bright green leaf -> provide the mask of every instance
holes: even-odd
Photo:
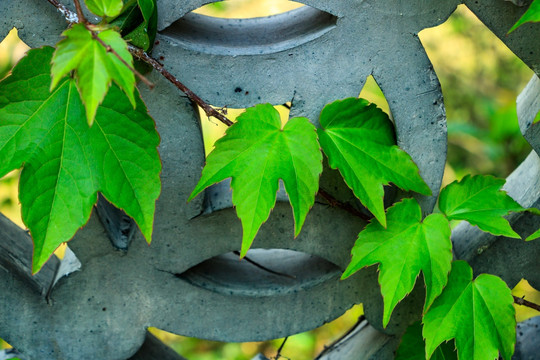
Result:
[[[189,200],[211,185],[232,176],[233,202],[243,227],[243,236],[241,253],[243,257],[250,247],[262,223],[266,221],[275,203],[279,180],[282,179],[292,207],[295,223],[295,237],[299,234],[309,209],[313,206],[315,195],[318,190],[319,178],[322,171],[322,158],[314,126],[305,118],[294,118],[289,120],[282,129],[279,113],[269,104],[262,104],[246,110],[228,130],[225,136],[216,142],[215,148],[209,155],[200,180],[190,196]]]
[[[507,220],[502,217],[513,211],[517,212],[525,210],[501,189],[505,183],[505,179],[498,179],[491,176],[473,176],[467,175],[459,182],[455,181],[447,186],[441,191],[439,199],[439,209],[451,220],[467,220],[470,224],[478,226],[482,230],[495,235],[501,235],[513,238],[521,238],[510,226]]]
[[[540,238],[540,229],[539,229],[528,237],[527,236],[526,241],[530,241]]]
[[[420,321],[419,321],[408,327],[406,332],[402,337],[400,344],[397,350],[395,360],[426,360],[425,349],[425,343],[422,334],[422,327]],[[457,360],[457,353],[455,350],[453,342],[445,342],[438,347],[432,355],[431,360]]]
[[[529,22],[540,22],[540,0],[534,0],[529,7],[529,8],[517,22],[510,30],[508,33],[510,33],[523,24]]]
[[[336,101],[326,106],[321,113],[320,120],[321,129],[318,129],[319,140],[324,152],[328,158],[330,166],[334,169],[338,168],[346,182],[360,200],[373,214],[382,225],[386,227],[386,220],[383,201],[384,193],[383,186],[391,182],[402,189],[415,191],[430,196],[431,191],[421,178],[418,169],[408,154],[395,145],[395,138],[393,126],[388,117],[383,111],[363,99],[350,98],[340,101]]]
[[[86,5],[90,11],[98,16],[103,17],[115,17],[117,16],[122,12],[123,4],[122,0],[85,0]]]
[[[423,319],[424,326],[423,335],[426,340],[427,360],[442,342],[455,338],[459,359],[484,360],[490,360],[497,359],[500,351],[504,359],[510,360],[512,356],[516,339],[515,329],[516,325],[515,313],[511,291],[501,279],[493,275],[483,274],[479,276],[474,280],[472,270],[465,261],[457,261],[453,263],[448,283],[443,292],[435,301]]]
[[[63,32],[64,39],[59,42],[53,57],[51,90],[55,88],[63,77],[74,70],[78,88],[85,106],[88,123],[92,125],[98,106],[103,100],[113,80],[125,92],[133,106],[135,106],[135,98],[134,94],[135,84],[135,78],[133,72],[119,59],[111,52],[107,52],[106,48],[92,36],[91,32],[82,24],[75,24],[73,27]],[[118,32],[110,29],[99,32],[98,37],[118,53],[120,57],[133,67],[133,59],[127,48],[127,45]]]
[[[90,128],[85,121],[84,109],[73,80],[64,78],[50,93],[50,65],[54,48],[46,47],[42,49],[31,50],[14,69],[12,74],[0,83],[0,177],[12,170],[23,167],[20,182],[20,196],[23,220],[30,230],[34,243],[33,271],[37,272],[61,243],[70,240],[78,229],[87,222],[99,191],[110,201],[134,218],[147,240],[151,241],[155,203],[160,191],[159,175],[161,168],[157,147],[159,143],[159,136],[144,104],[137,94],[135,111],[125,95],[115,85],[111,88],[103,103],[98,109],[94,125]]]
[[[352,250],[352,260],[341,278],[347,277],[364,267],[379,263],[379,281],[384,302],[383,327],[388,324],[392,311],[396,306],[412,289],[421,270],[426,284],[426,296],[425,309],[427,309],[441,292],[447,281],[447,277],[451,267],[452,258],[449,222],[442,214],[431,214],[422,221],[422,210],[415,199],[405,199],[388,209],[387,215],[388,225],[386,229],[378,222],[373,221],[361,232]]]

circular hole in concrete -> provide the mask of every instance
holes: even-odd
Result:
[[[238,253],[232,252],[216,256],[200,263],[179,275],[180,278],[194,285],[214,292],[236,296],[250,296],[255,297],[287,294],[309,289],[328,281],[339,281],[342,272],[338,266],[320,257],[296,251],[280,249],[254,249],[249,251],[246,257],[240,261]]]
[[[303,6],[294,10],[271,16],[241,19],[230,19],[213,17],[191,12],[175,22],[160,33],[175,43],[189,50],[206,53],[221,55],[253,55],[274,53],[293,48],[313,40],[325,34],[336,26],[337,18],[331,14],[309,6]]]

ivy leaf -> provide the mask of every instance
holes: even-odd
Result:
[[[99,191],[110,201],[134,218],[148,242],[151,240],[155,202],[160,192],[160,182],[159,175],[161,168],[157,147],[159,143],[159,136],[144,104],[137,94],[135,111],[127,98],[116,86],[112,86],[102,105],[98,109],[94,126],[89,127],[85,120],[84,108],[72,79],[63,79],[53,92],[49,92],[50,80],[50,64],[54,49],[46,47],[29,51],[13,70],[12,74],[0,83],[0,177],[12,170],[23,167],[20,180],[20,196],[23,220],[30,230],[34,242],[33,271],[37,272],[61,243],[70,240],[78,229],[87,222]]]
[[[422,334],[422,327],[420,321],[418,321],[408,327],[406,332],[402,337],[400,344],[397,350],[395,360],[426,360],[425,349],[425,343]],[[454,348],[453,342],[446,342],[437,347],[430,360],[457,360],[457,353]]]
[[[451,232],[448,220],[441,214],[431,214],[422,221],[422,210],[415,199],[405,199],[389,208],[387,213],[388,225],[386,229],[378,222],[371,222],[360,234],[352,250],[352,260],[341,278],[347,278],[364,267],[379,263],[379,281],[384,302],[383,327],[388,324],[392,312],[395,307],[413,288],[420,271],[422,271],[426,285],[426,295],[425,310],[429,307],[441,292],[447,281],[447,277],[451,267],[452,256],[450,236]]]
[[[123,4],[122,0],[85,0],[85,4],[90,11],[96,15],[102,17],[114,17],[118,16],[121,12],[123,8]]]
[[[143,50],[148,51],[153,47],[153,45],[157,31],[157,9],[153,0],[138,0],[138,6],[142,15],[143,21],[134,29],[125,36],[126,40],[131,41],[132,44],[143,49]]]
[[[52,74],[51,91],[56,88],[62,78],[74,69],[77,86],[86,109],[86,114],[89,125],[93,123],[98,106],[103,100],[113,80],[127,95],[131,103],[135,108],[135,98],[134,94],[135,84],[135,77],[131,70],[119,59],[105,48],[99,41],[93,38],[92,32],[87,29],[84,24],[76,24],[62,33],[65,38],[58,43],[52,61]],[[97,36],[106,44],[116,51],[124,61],[133,66],[133,59],[127,48],[127,45],[118,32],[111,29],[98,32]]]
[[[426,340],[427,360],[442,342],[455,338],[459,359],[484,360],[490,360],[498,358],[499,350],[504,359],[510,360],[512,356],[516,339],[515,329],[516,325],[515,313],[511,291],[501,279],[493,275],[483,274],[474,279],[471,267],[465,261],[454,261],[448,282],[443,292],[435,301],[423,319],[424,326],[423,335]]]
[[[313,205],[316,192],[318,191],[319,177],[322,171],[322,158],[314,126],[305,118],[292,118],[282,127],[279,114],[270,104],[262,104],[248,109],[237,118],[237,122],[228,129],[225,136],[216,142],[215,148],[209,155],[200,180],[190,196],[188,202],[210,185],[232,176],[233,201],[238,215],[242,223],[243,233],[241,256],[245,256],[263,222],[267,220],[271,210],[275,204],[279,180],[282,179],[292,207],[295,223],[295,237],[299,234],[308,212]]]
[[[521,238],[510,226],[507,220],[502,217],[513,211],[517,212],[526,210],[522,207],[502,190],[505,180],[496,178],[491,176],[473,176],[467,175],[460,181],[455,181],[447,186],[441,191],[439,199],[439,209],[451,220],[465,220],[481,229],[494,235],[501,235],[513,238]]]
[[[525,23],[530,22],[540,22],[540,0],[534,0],[531,4],[528,9],[516,23],[509,31],[508,33],[510,33]]]
[[[540,238],[540,229],[539,229],[528,237],[527,236],[526,241],[530,241]]]
[[[402,189],[415,191],[425,195],[430,195],[431,191],[419,175],[419,171],[410,156],[396,145],[393,127],[387,115],[380,109],[363,99],[351,98],[331,103],[324,108],[320,117],[321,129],[318,129],[319,140],[323,150],[328,158],[331,168],[339,170],[348,185],[360,200],[373,214],[382,225],[386,227],[386,219],[383,201],[384,194],[383,185],[387,185],[391,182]]]

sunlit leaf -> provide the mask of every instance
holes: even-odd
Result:
[[[449,222],[442,214],[431,214],[422,221],[422,210],[415,199],[405,199],[387,210],[387,229],[374,220],[361,232],[352,250],[352,258],[351,262],[343,274],[344,279],[364,267],[379,263],[379,281],[384,302],[383,327],[388,324],[392,312],[395,307],[413,288],[420,271],[422,271],[426,287],[426,296],[425,309],[427,309],[441,292],[447,281],[447,277],[451,267],[452,258]]]
[[[122,0],[85,0],[85,3],[89,10],[95,14],[101,17],[114,17],[120,14],[122,10],[123,6]]]
[[[439,209],[451,220],[467,220],[470,224],[478,226],[482,230],[495,235],[501,235],[513,238],[521,238],[511,227],[509,223],[503,217],[512,211],[517,212],[526,210],[503,191],[501,189],[505,183],[505,179],[500,179],[490,176],[473,176],[467,175],[460,182],[456,181],[448,185],[441,191],[439,199]]]
[[[540,22],[540,0],[534,0],[531,4],[528,9],[523,15],[509,31],[508,33],[510,33],[525,23],[530,22]]]
[[[362,99],[350,98],[332,103],[323,108],[320,118],[321,127],[318,131],[320,144],[329,161],[331,167],[340,171],[347,184],[364,205],[368,208],[382,225],[386,227],[386,220],[383,201],[384,194],[383,185],[387,185],[391,182],[402,189],[415,191],[430,196],[431,191],[420,176],[418,169],[409,155],[396,145],[393,126],[388,117],[382,110]]]
[[[266,221],[275,203],[279,180],[283,180],[293,211],[295,223],[295,236],[299,234],[308,212],[313,205],[316,192],[318,191],[319,177],[322,171],[322,158],[314,126],[305,118],[292,118],[282,127],[279,113],[268,103],[247,109],[227,131],[226,136],[217,141],[214,149],[209,155],[200,180],[190,196],[189,201],[210,185],[232,176],[233,202],[243,227],[243,236],[241,253],[243,257],[250,247],[262,223]]]
[[[80,94],[86,109],[86,114],[89,124],[93,123],[98,106],[103,100],[113,80],[125,92],[133,106],[135,106],[135,98],[134,94],[135,84],[135,78],[133,72],[116,56],[112,52],[108,52],[106,47],[93,37],[92,32],[87,29],[84,24],[75,24],[73,27],[63,32],[64,39],[59,42],[53,57],[51,90],[55,89],[63,77],[75,70],[75,77]],[[107,29],[96,34],[102,41],[113,49],[126,62],[133,67],[133,59],[127,48],[127,45],[118,32],[111,29]]]
[[[426,348],[427,360],[440,344],[451,339],[455,338],[459,359],[484,360],[490,360],[497,359],[500,351],[504,359],[511,360],[516,340],[515,326],[516,327],[515,313],[511,291],[501,279],[493,275],[483,274],[479,276],[474,280],[472,270],[465,261],[457,261],[453,263],[448,283],[443,292],[435,301],[423,319],[423,335],[426,340]]]

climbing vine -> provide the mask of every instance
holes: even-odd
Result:
[[[155,205],[160,192],[159,136],[135,85],[137,77],[148,86],[154,86],[135,68],[134,57],[153,67],[211,115],[230,126],[208,157],[200,180],[190,196],[191,200],[209,186],[231,176],[234,204],[243,229],[240,257],[245,256],[275,204],[280,178],[284,184],[293,212],[296,236],[300,233],[317,194],[327,197],[318,187],[324,153],[331,168],[337,169],[356,197],[374,217],[360,233],[353,248],[351,261],[341,279],[346,279],[364,267],[378,265],[381,290],[384,302],[383,326],[387,326],[395,306],[410,293],[422,271],[426,294],[422,324],[413,324],[404,336],[397,356],[401,358],[423,357],[428,358],[494,359],[500,354],[506,359],[511,359],[515,342],[514,298],[505,283],[496,276],[483,274],[474,279],[471,268],[465,261],[453,261],[450,220],[463,220],[493,235],[520,238],[504,217],[511,212],[540,212],[536,209],[524,209],[503,191],[504,180],[488,176],[468,176],[441,189],[436,212],[424,217],[416,196],[434,196],[410,156],[397,146],[392,122],[382,110],[362,99],[352,98],[331,102],[321,111],[318,130],[307,117],[292,118],[283,126],[276,111],[270,104],[261,104],[247,110],[233,123],[194,94],[145,51],[151,50],[156,33],[157,10],[155,0],[85,0],[88,9],[103,20],[97,24],[89,23],[78,0],[74,1],[76,14],[55,0],[47,0],[63,13],[69,24],[57,46],[31,50],[0,84],[0,177],[21,166],[20,195],[23,220],[29,229],[34,243],[33,272],[38,272],[60,244],[69,240],[88,221],[99,192],[134,219],[147,241],[151,242]],[[384,186],[392,184],[408,193],[386,210],[383,203]],[[526,22],[540,21],[540,0],[534,0],[529,9],[510,31]],[[539,229],[525,240],[529,241],[540,237]],[[454,338],[457,351],[445,343]]]

